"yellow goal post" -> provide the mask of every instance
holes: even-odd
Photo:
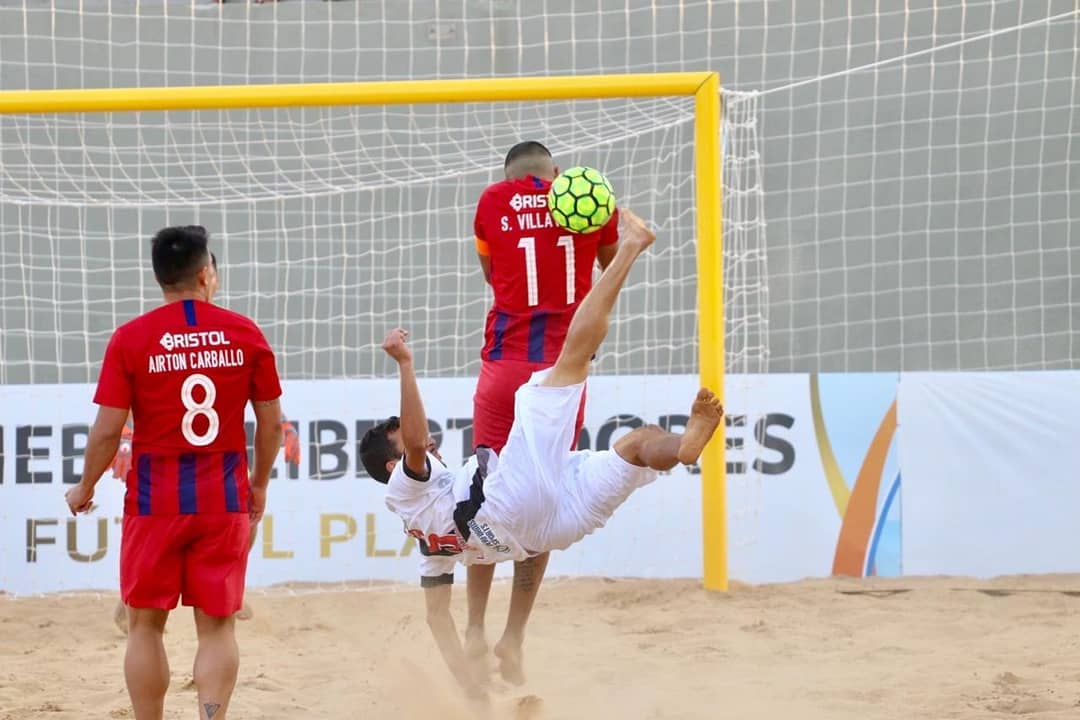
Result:
[[[699,367],[702,385],[712,388],[723,398],[725,368],[722,247],[720,127],[721,117],[719,75],[714,72],[667,73],[334,83],[19,91],[0,91],[0,114],[57,114],[247,109],[357,105],[404,105],[602,99],[649,97],[694,97],[694,159],[696,207]],[[703,529],[704,584],[707,589],[724,591],[728,587],[724,437],[723,427],[706,449],[701,461]]]

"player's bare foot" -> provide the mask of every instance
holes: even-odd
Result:
[[[519,686],[525,684],[526,680],[523,668],[523,652],[522,645],[502,640],[494,647],[494,653],[499,661],[499,671],[502,679],[512,685]]]
[[[115,606],[113,619],[116,626],[124,635],[128,635],[128,624],[127,609],[123,602],[119,601]]]
[[[651,246],[657,237],[648,227],[642,219],[630,210],[625,208],[619,208],[620,224],[619,231],[620,243],[634,249],[639,253]]]
[[[693,464],[697,462],[704,448],[712,437],[723,418],[723,408],[719,400],[712,391],[702,387],[692,405],[691,413],[681,440],[677,456],[680,463],[687,465]]]
[[[244,602],[241,609],[235,613],[235,619],[243,621],[251,620],[254,616],[253,610],[248,603]]]

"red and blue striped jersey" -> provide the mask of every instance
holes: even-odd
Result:
[[[203,301],[183,300],[161,306],[117,328],[106,351],[94,400],[98,405],[130,409],[133,416],[132,467],[126,478],[125,514],[145,515],[247,512],[249,492],[244,411],[248,401],[274,400],[282,394],[274,356],[263,334],[253,320]]]
[[[600,230],[589,234],[575,234],[556,226],[548,209],[547,198],[550,182],[533,176],[521,179],[501,181],[488,187],[478,202],[474,225],[478,253],[489,258],[494,301],[487,318],[482,356],[486,360],[515,360],[553,364],[561,350],[573,313],[592,285],[592,275],[599,246],[617,243],[618,213]]]

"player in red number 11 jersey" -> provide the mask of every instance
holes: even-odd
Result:
[[[94,400],[100,407],[87,443],[82,480],[66,493],[72,513],[90,511],[95,485],[115,456],[130,408],[134,423],[131,466],[127,473],[120,560],[121,597],[128,608],[129,630],[124,670],[136,720],[161,720],[170,673],[161,636],[169,613],[180,601],[193,607],[199,645],[193,666],[201,720],[224,720],[237,675],[239,660],[232,617],[243,602],[249,531],[264,513],[270,470],[281,442],[280,386],[274,355],[261,331],[250,319],[209,303],[217,280],[204,227],[193,226],[162,229],[152,240],[153,272],[164,293],[164,304],[117,328],[107,348]],[[243,410],[251,401],[256,417],[254,464],[249,480]]]
[[[486,188],[478,203],[474,225],[476,247],[485,278],[493,289],[494,301],[487,317],[480,375],[474,399],[474,447],[485,446],[501,452],[514,421],[515,391],[537,371],[552,367],[562,349],[572,316],[592,285],[594,265],[606,268],[616,253],[618,213],[599,231],[589,234],[573,234],[555,225],[548,208],[547,195],[552,181],[559,172],[548,149],[539,142],[525,141],[511,147],[504,161],[505,179]],[[515,564],[511,601],[505,632],[495,648],[503,678],[517,685],[525,681],[520,659],[525,626],[550,556],[545,553]],[[469,565],[467,585],[469,623],[466,632],[466,648],[470,658],[483,663],[487,650],[484,621],[494,570],[493,564]],[[584,413],[583,397],[573,435],[574,447],[582,427]]]

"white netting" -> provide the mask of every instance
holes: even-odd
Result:
[[[762,90],[763,145],[766,149],[766,214],[770,220],[771,368],[828,371],[1062,368],[1077,367],[1076,255],[1080,224],[1074,168],[1080,155],[1077,97],[1077,36],[1080,14],[1073,2],[958,3],[837,20],[867,40],[799,60],[791,53],[792,81]],[[796,79],[808,69],[815,60],[817,77]]]
[[[472,77],[717,69],[727,90],[758,92],[763,218],[769,218],[770,371],[1075,367],[1074,237],[1078,236],[1073,167],[1077,166],[1077,24],[1076,0],[965,0],[951,3],[549,1],[136,3],[117,0],[0,1],[0,89]],[[311,131],[299,120],[277,118],[264,128],[277,134],[266,146],[255,129],[226,118],[210,123],[211,137],[171,139],[149,130],[145,146],[245,153],[256,175],[270,183],[263,190],[288,195],[289,187],[273,186],[272,155],[295,133],[299,140]],[[502,138],[485,138],[460,154],[483,166]],[[392,160],[423,169],[436,156],[415,148]],[[123,156],[103,161],[111,180],[123,180]],[[394,132],[411,116],[389,110],[383,118]],[[550,141],[562,136],[565,117],[544,129]],[[240,133],[227,139],[212,130],[229,126]],[[98,158],[71,157],[71,164],[98,164]],[[246,181],[226,182],[242,195]]]
[[[692,99],[429,107],[314,109],[81,116],[4,116],[0,121],[0,223],[6,230],[1,258],[5,338],[0,383],[93,382],[106,342],[116,324],[158,303],[160,294],[148,271],[148,236],[165,224],[198,223],[210,227],[221,267],[223,303],[258,320],[278,353],[284,377],[294,379],[376,376],[388,369],[375,349],[388,325],[399,323],[414,331],[422,374],[430,376],[476,375],[488,298],[472,245],[472,215],[481,190],[501,174],[501,156],[518,138],[543,138],[563,166],[586,164],[602,168],[617,189],[619,201],[654,221],[664,239],[623,296],[600,372],[687,373],[696,367],[696,305],[693,190]]]

